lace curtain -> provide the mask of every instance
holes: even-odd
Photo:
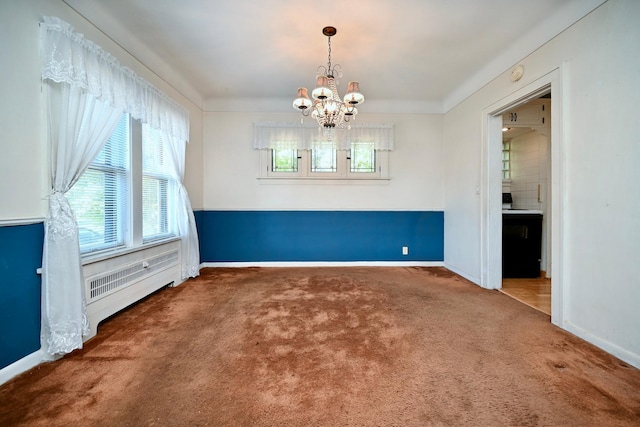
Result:
[[[49,122],[51,153],[52,192],[49,198],[49,212],[45,224],[45,233],[43,249],[42,276],[41,344],[45,360],[52,360],[56,354],[64,354],[82,346],[82,338],[89,330],[85,307],[84,284],[78,239],[78,230],[74,214],[65,195],[86,169],[104,145],[120,119],[121,112],[80,89],[66,84],[51,84],[48,89],[49,101]]]
[[[72,26],[56,17],[44,17],[44,21],[41,25],[43,61],[42,79],[60,83],[65,83],[79,88],[117,109],[128,112],[132,117],[175,138],[185,141],[189,141],[189,114],[187,110],[129,69],[123,66],[110,54],[94,43],[85,39],[83,35],[75,32]]]
[[[177,152],[184,151],[184,145],[189,136],[189,121],[188,112],[164,94],[120,64],[109,54],[74,31],[70,25],[56,17],[45,17],[41,29],[41,42],[43,59],[42,80],[47,83],[49,103],[49,139],[51,147],[51,169],[52,189],[49,198],[49,210],[45,223],[45,236],[43,248],[42,305],[41,345],[44,358],[48,360],[82,347],[82,338],[88,331],[84,293],[84,283],[75,216],[65,195],[99,152],[114,129],[122,113],[126,112],[164,134],[174,145]],[[184,208],[180,212],[195,224],[190,208],[184,187],[181,187]],[[175,169],[184,172],[184,154],[172,156],[183,165]],[[180,231],[196,236],[194,226],[181,227]]]
[[[320,128],[316,125],[275,122],[261,122],[254,124],[254,149],[293,148],[300,150],[309,150],[319,143],[326,143],[326,138]],[[365,124],[357,126],[352,124],[350,128],[337,129],[335,141],[338,150],[350,150],[352,142],[374,142],[376,150],[385,150],[390,151],[394,149],[394,130],[392,124]]]
[[[177,190],[176,217],[178,230],[181,237],[181,275],[182,279],[199,276],[199,265],[200,265],[198,236],[196,226],[195,219],[190,201],[185,187],[183,183],[185,168],[185,157],[186,145],[184,141],[176,138],[172,138],[153,129],[149,128],[147,134],[152,138],[162,140],[163,147],[167,147],[165,159],[168,161],[170,172],[178,187]]]

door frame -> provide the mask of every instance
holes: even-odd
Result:
[[[565,134],[563,123],[565,112],[564,92],[562,83],[566,65],[564,64],[545,75],[523,86],[498,101],[482,109],[482,145],[481,190],[483,194],[481,210],[481,286],[488,289],[500,289],[502,285],[502,209],[501,190],[502,186],[501,165],[502,141],[502,113],[551,91],[551,197],[550,215],[551,235],[551,274],[552,280],[551,299],[551,322],[559,326],[564,327],[568,293],[566,273],[563,263],[564,232],[565,180],[564,138]]]

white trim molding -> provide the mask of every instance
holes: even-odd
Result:
[[[37,351],[30,354],[5,367],[0,370],[0,386],[20,374],[25,372],[41,363],[43,359],[41,350],[37,350]]]
[[[364,266],[369,267],[444,267],[444,263],[440,261],[347,261],[343,262],[333,261],[310,261],[292,262],[278,261],[276,262],[206,262],[201,264],[201,268],[216,268],[227,267],[236,268],[259,267],[360,267]]]

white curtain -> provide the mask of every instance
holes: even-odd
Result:
[[[41,344],[46,359],[53,359],[56,354],[64,354],[82,346],[82,337],[89,332],[85,308],[84,285],[78,239],[78,230],[74,214],[65,195],[83,173],[111,135],[121,116],[121,112],[78,88],[64,83],[49,85],[49,122],[51,154],[52,192],[49,198],[49,211],[45,224],[45,234],[43,252]]]
[[[123,111],[178,141],[189,141],[189,116],[187,111],[153,86],[116,61],[114,57],[73,30],[69,24],[55,17],[45,17],[41,27],[41,41],[43,60],[42,79],[49,87],[49,121],[51,152],[52,189],[49,198],[49,211],[45,225],[45,239],[43,247],[42,314],[41,345],[46,360],[82,347],[82,336],[88,332],[84,295],[84,284],[75,217],[65,195],[100,150],[114,129]]]
[[[300,150],[309,150],[319,143],[327,142],[327,138],[317,124],[307,124],[280,122],[260,122],[254,124],[254,149],[293,148]],[[352,125],[347,127],[336,129],[334,142],[339,150],[350,150],[352,142],[373,142],[375,150],[383,150],[390,151],[394,149],[394,129],[392,124],[365,124],[361,125]]]
[[[189,141],[189,115],[188,111],[145,80],[136,75],[133,71],[123,66],[110,54],[91,41],[85,39],[83,35],[75,32],[71,25],[55,17],[45,17],[41,27],[41,40],[43,56],[43,64],[42,79],[57,82],[63,82],[82,89],[115,108],[128,113],[134,118],[171,136],[185,141]]]
[[[181,237],[181,271],[182,279],[198,276],[200,267],[199,248],[198,236],[195,219],[189,197],[183,182],[185,169],[185,160],[186,142],[177,138],[173,138],[154,129],[148,129],[146,133],[149,137],[160,140],[163,146],[167,148],[165,160],[167,160],[168,170],[177,186],[176,215],[177,228]]]

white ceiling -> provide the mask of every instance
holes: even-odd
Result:
[[[244,110],[291,111],[291,102],[298,86],[314,87],[317,67],[327,63],[327,38],[320,32],[325,25],[335,26],[339,32],[332,39],[332,63],[342,65],[343,76],[339,89],[343,94],[349,80],[358,80],[366,101],[360,112],[442,112],[449,109],[497,75],[513,66],[526,55],[595,8],[602,0],[346,0],[339,1],[285,0],[264,0],[253,2],[236,0],[63,0],[187,97],[207,110],[230,109]]]

